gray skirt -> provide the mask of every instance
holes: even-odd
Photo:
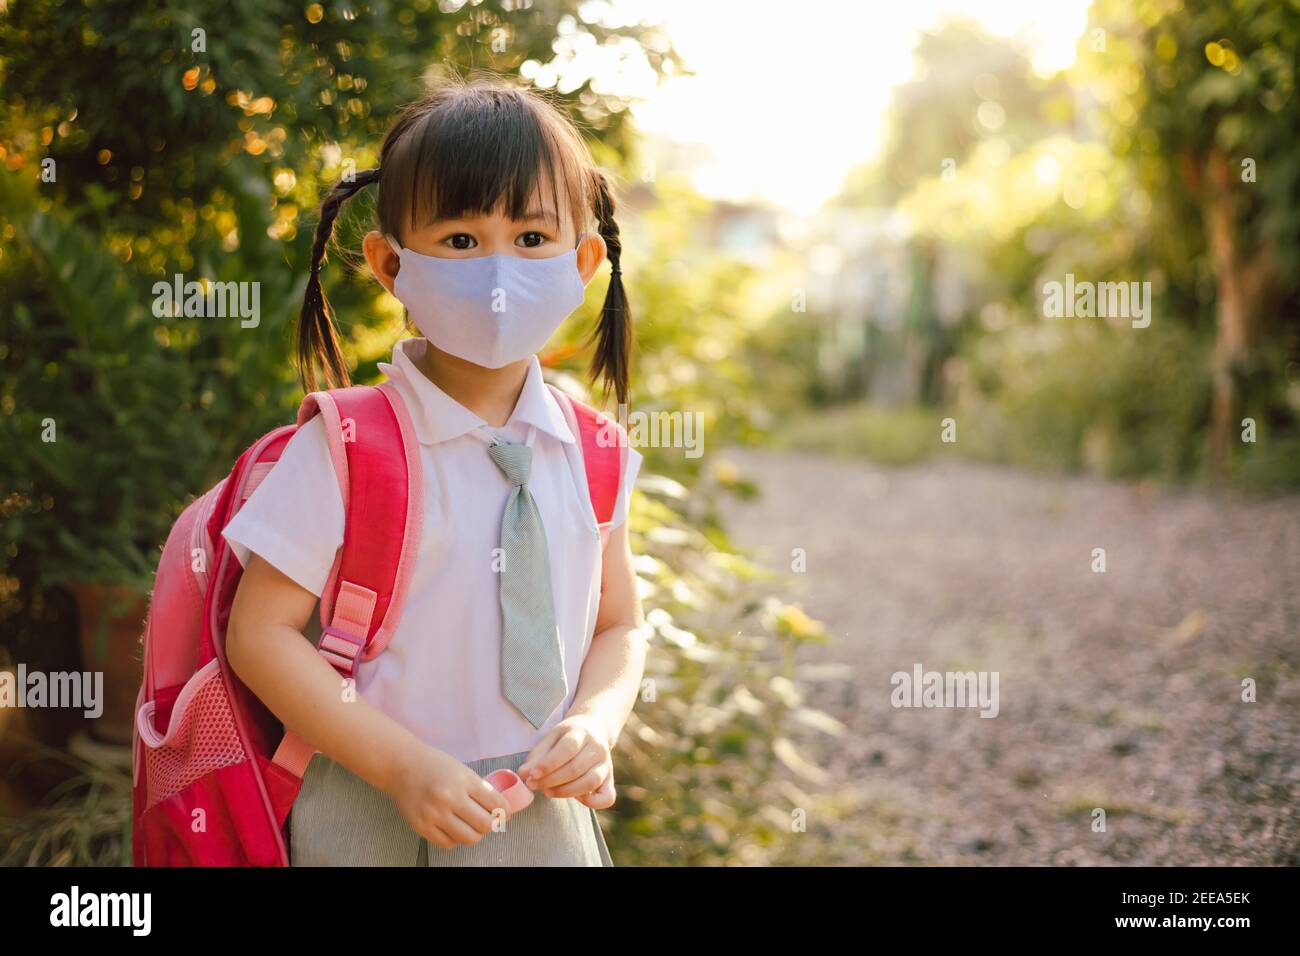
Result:
[[[413,831],[390,797],[320,752],[315,754],[304,773],[303,785],[289,815],[290,866],[613,866],[596,813],[573,798],[550,798],[537,791],[532,805],[512,816],[501,830],[490,830],[476,845],[459,845],[449,850],[430,843]],[[517,770],[527,756],[526,752],[474,761],[467,765],[481,777],[501,768]]]

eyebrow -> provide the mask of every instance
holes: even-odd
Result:
[[[557,218],[553,211],[546,209],[534,208],[525,212],[521,221],[532,220],[539,220],[552,221]]]

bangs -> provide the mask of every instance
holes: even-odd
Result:
[[[499,211],[517,221],[538,213],[560,231],[567,215],[577,232],[582,231],[585,202],[585,145],[551,108],[518,91],[467,88],[451,91],[428,105],[392,143],[391,155],[384,158],[379,207],[380,218],[390,227],[406,216],[414,229],[441,219],[455,219]]]

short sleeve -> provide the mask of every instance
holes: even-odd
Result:
[[[343,539],[345,517],[342,497],[330,455],[324,421],[318,414],[297,430],[284,447],[279,459],[222,532],[241,564],[247,565],[249,553],[253,552],[312,593],[320,597]]]
[[[628,518],[632,493],[642,463],[643,457],[636,449],[629,446],[627,450],[627,459],[625,471],[622,476],[614,511],[609,525],[611,529],[616,528],[625,522]]]

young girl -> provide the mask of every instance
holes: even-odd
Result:
[[[384,653],[357,665],[355,699],[340,691],[340,676],[303,635],[343,540],[345,512],[320,415],[297,430],[274,466],[223,533],[245,566],[226,634],[228,661],[243,681],[290,730],[316,749],[289,819],[291,865],[612,865],[595,813],[616,799],[611,752],[636,698],[645,655],[626,521],[629,495],[642,458],[630,448],[610,533],[601,535],[587,494],[580,447],[533,354],[583,298],[585,286],[608,256],[613,272],[598,329],[594,371],[623,403],[627,393],[630,319],[619,272],[620,241],[611,188],[569,120],[538,96],[482,80],[444,87],[401,113],[383,143],[379,167],[336,186],[323,204],[297,342],[304,387],[315,390],[318,366],[331,386],[347,383],[347,371],[317,276],[341,202],[372,183],[377,187],[377,229],[365,236],[364,253],[377,280],[401,301],[422,336],[397,342],[391,363],[380,366],[409,411],[422,462],[423,529],[403,615]],[[536,796],[516,814],[483,776],[501,768],[516,770]],[[508,577],[493,559],[523,563]]]

